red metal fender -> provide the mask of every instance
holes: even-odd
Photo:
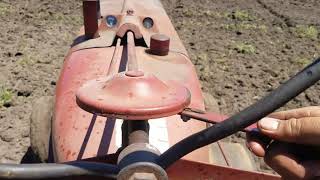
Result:
[[[280,176],[259,172],[255,172],[242,170],[226,167],[209,164],[194,162],[186,160],[180,160],[167,169],[167,172],[170,180],[227,180],[233,180],[237,179],[242,180],[277,180],[281,179]]]

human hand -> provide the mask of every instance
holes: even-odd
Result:
[[[247,146],[256,156],[264,157],[265,162],[273,169],[282,176],[283,179],[320,179],[320,106],[311,106],[313,107],[308,107],[273,113],[259,121],[257,125],[260,135],[251,132],[247,133]]]

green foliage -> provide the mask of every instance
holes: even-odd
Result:
[[[254,16],[250,14],[246,11],[242,10],[237,10],[231,14],[233,16],[231,17],[239,21],[249,21],[254,20]]]
[[[12,92],[6,89],[0,89],[0,107],[6,104],[11,103],[13,96]]]
[[[300,25],[295,28],[295,32],[299,37],[304,38],[313,39],[317,39],[318,35],[318,31],[316,27],[312,26],[308,26]]]
[[[35,64],[37,62],[33,59],[35,58],[31,56],[33,55],[27,55],[29,54],[25,55],[20,58],[19,57],[18,63],[19,65],[24,66],[31,66]]]
[[[311,60],[307,58],[306,58],[302,57],[304,58],[299,58],[295,59],[295,61],[294,62],[299,65],[303,66],[303,67],[309,64],[310,62],[311,64]]]
[[[252,45],[247,43],[235,43],[234,48],[238,53],[247,54],[253,54],[257,51],[256,50],[255,46]]]
[[[194,12],[190,9],[183,9],[183,12],[182,12],[185,17],[191,17],[195,16]]]
[[[0,14],[1,16],[9,14],[11,12],[11,8],[10,5],[7,4],[3,2],[0,2]]]
[[[241,23],[237,24],[226,24],[222,25],[223,28],[227,30],[237,31],[246,30],[253,30],[258,31],[267,32],[267,26],[263,25],[252,24],[244,23]]]

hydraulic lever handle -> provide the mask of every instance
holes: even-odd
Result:
[[[216,124],[228,119],[228,116],[222,115],[212,112],[204,111],[196,109],[188,108],[186,108],[180,113],[182,120],[187,121],[191,119],[194,119],[202,121],[207,123]],[[256,124],[253,124],[249,126],[241,130],[241,131],[245,132],[249,132],[257,128]]]

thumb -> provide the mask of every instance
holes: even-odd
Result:
[[[273,118],[267,118],[269,117],[261,119],[258,123],[258,127],[262,133],[276,140],[294,143],[303,144],[316,145],[320,145],[320,117],[306,117],[297,119],[293,118],[286,120],[281,120]]]

